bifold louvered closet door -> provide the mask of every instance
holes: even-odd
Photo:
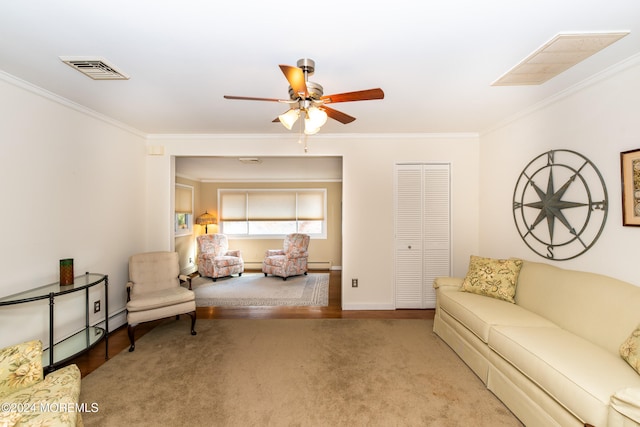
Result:
[[[395,171],[395,303],[396,308],[435,308],[435,291],[432,286],[434,278],[440,276],[449,276],[451,272],[450,182],[450,164],[396,164]]]

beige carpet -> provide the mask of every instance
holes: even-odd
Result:
[[[86,426],[424,426],[523,426],[495,396],[494,396],[444,342],[432,333],[432,320],[305,319],[301,320],[198,320],[196,337],[189,334],[189,322],[168,320],[140,339],[133,354],[123,351],[82,380],[81,402],[97,403],[100,411],[83,415]]]
[[[192,280],[192,287],[196,296],[196,303],[197,307],[210,306],[328,306],[329,273],[311,273],[303,275],[289,277],[286,281],[279,277],[269,276],[265,277],[263,273],[244,273],[241,277],[235,276],[216,279],[215,283],[211,278],[199,277]]]

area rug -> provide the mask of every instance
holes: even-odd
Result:
[[[93,410],[83,414],[85,426],[436,426],[460,426],[489,427],[522,425],[440,338],[432,332],[433,320],[317,319],[245,319],[197,320],[197,336],[189,335],[189,319],[168,319],[138,340],[134,352],[122,351],[83,379],[80,400]]]
[[[213,282],[212,278],[199,277],[192,280],[192,287],[196,296],[196,306],[200,307],[215,306],[328,306],[329,273],[311,273],[304,275],[290,277],[285,280],[279,277],[269,276],[265,277],[263,273],[245,273],[240,277],[236,276],[220,278]]]

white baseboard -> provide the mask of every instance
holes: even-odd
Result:
[[[333,266],[330,261],[308,261],[308,268],[311,270],[340,270],[343,268],[340,266]],[[261,270],[262,266],[262,261],[245,261],[245,270]]]
[[[111,332],[124,325],[127,323],[126,316],[126,310],[127,309],[123,308],[116,312],[117,313],[112,313],[109,318],[109,331]],[[92,326],[96,326],[104,328],[104,320]]]
[[[346,304],[342,306],[342,310],[396,310],[395,306],[392,304]]]

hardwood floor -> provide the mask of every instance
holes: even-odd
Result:
[[[330,271],[330,277],[328,306],[323,307],[197,307],[197,319],[294,319],[343,318],[410,319],[433,319],[435,310],[415,310],[411,309],[395,310],[355,310],[343,311],[341,307],[341,271]],[[69,362],[77,364],[81,371],[83,377],[99,367],[105,362],[104,342],[89,351]],[[109,336],[109,355],[114,356],[129,346],[126,325],[112,332]],[[136,340],[146,333],[165,320],[141,324],[136,329]]]

